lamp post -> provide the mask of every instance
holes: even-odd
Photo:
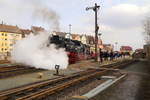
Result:
[[[69,24],[69,32],[71,35],[71,26],[73,25]]]
[[[92,9],[95,13],[95,60],[97,63],[98,59],[98,51],[97,53],[98,49],[97,51],[98,38],[98,33],[99,27],[97,23],[97,12],[100,7],[99,4],[98,6],[96,2],[95,5],[96,6],[91,7],[87,7],[86,9],[87,11]]]
[[[115,42],[116,50],[117,52],[117,48],[118,42]]]
[[[71,39],[71,26],[73,25],[69,24],[69,39]]]

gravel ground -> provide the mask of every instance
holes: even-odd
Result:
[[[38,74],[39,72],[32,73],[28,74],[20,75],[13,77],[6,78],[4,79],[0,79],[0,91],[8,89],[13,88],[24,85],[39,81],[46,80],[46,79],[50,79],[58,77],[59,76],[56,76],[52,75],[56,72],[52,70],[48,70],[50,71],[45,71],[41,72],[43,73],[43,78],[39,79],[38,76]],[[78,70],[67,69],[65,70],[60,70],[60,74],[66,75],[80,71]]]
[[[125,69],[124,69],[127,73],[128,71],[128,77],[123,81],[114,86],[112,86],[104,91],[100,93],[100,94],[90,100],[150,100],[150,69],[148,63],[149,62],[143,61],[140,62],[138,62],[129,66]]]

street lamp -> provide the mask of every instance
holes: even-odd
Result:
[[[99,27],[97,23],[97,12],[100,7],[99,4],[98,6],[96,2],[95,5],[96,6],[91,7],[87,7],[86,10],[87,11],[92,9],[95,13],[95,60],[97,63],[98,59],[98,55],[97,51],[99,50],[97,50],[98,38],[98,33]]]

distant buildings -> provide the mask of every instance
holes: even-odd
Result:
[[[120,51],[121,52],[127,52],[131,54],[133,53],[133,51],[132,47],[128,46],[121,46]]]
[[[148,45],[144,45],[144,51],[146,54],[146,56],[149,60],[150,58],[150,44],[146,44]]]
[[[33,26],[31,28],[31,32],[34,34],[38,34],[40,32],[45,31],[45,29],[41,27]]]
[[[44,28],[35,26],[32,26],[31,29],[22,29],[17,26],[2,24],[0,24],[0,59],[6,59],[4,58],[10,56],[10,52],[12,51],[13,47],[13,46],[16,42],[16,41],[21,39],[25,37],[31,33],[35,34],[39,34],[38,33],[45,30]],[[52,34],[54,35],[58,35],[65,38],[69,38],[75,40],[77,40],[86,45],[89,47],[90,47],[90,52],[95,52],[95,40],[94,36],[82,34],[83,35],[77,34],[69,34],[65,32],[59,32],[53,31]],[[98,39],[98,50],[101,49],[107,51],[113,51],[114,48],[112,44],[103,44],[102,40],[99,37]],[[124,50],[123,48],[122,50]]]
[[[106,51],[110,52],[114,50],[114,46],[111,44],[103,44],[102,46],[102,50],[105,51]]]
[[[31,30],[27,29],[20,29],[18,26],[8,25],[2,23],[1,25],[0,23],[0,59],[7,59],[6,57],[10,56],[10,52],[12,51],[13,47],[13,46],[16,42],[17,40],[21,40],[23,38],[27,35],[31,33],[32,32],[34,34],[38,34],[36,33],[44,30],[44,28],[40,27],[33,26],[32,25]]]
[[[144,49],[140,48],[139,48],[134,51],[136,52],[144,52]]]
[[[75,40],[81,41],[81,35],[77,34],[72,34],[72,39]]]
[[[0,24],[0,59],[4,59],[5,57],[5,56],[9,55],[9,54],[13,47],[12,48],[13,44],[15,44],[16,42],[16,41],[21,39],[22,38],[21,31],[17,26],[6,25],[4,24]]]

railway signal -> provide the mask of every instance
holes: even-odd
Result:
[[[60,65],[55,65],[56,73],[55,75],[59,75],[59,71]]]
[[[97,63],[98,59],[98,49],[97,51],[98,47],[97,44],[98,46],[98,33],[99,27],[97,23],[97,12],[100,7],[99,4],[98,6],[96,2],[94,7],[88,7],[87,6],[86,11],[91,10],[93,10],[95,13],[95,60]]]

